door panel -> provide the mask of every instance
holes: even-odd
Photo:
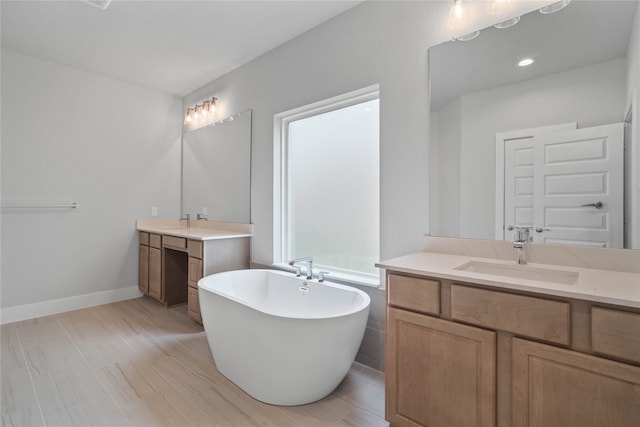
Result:
[[[576,129],[534,134],[530,137],[504,141],[504,240],[513,240],[514,232],[509,230],[509,226],[518,227],[532,227],[532,242],[603,247],[623,247],[623,123],[582,129]]]
[[[534,242],[547,243],[563,241],[567,244],[575,244],[605,247],[623,247],[623,229],[623,124],[614,124],[577,130],[539,135],[534,138],[534,228],[549,229],[534,233]],[[601,204],[601,208],[594,205]]]

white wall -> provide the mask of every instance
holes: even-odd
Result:
[[[626,207],[626,216],[627,224],[625,241],[628,246],[635,249],[640,249],[640,119],[640,105],[637,105],[640,101],[640,6],[638,6],[636,12],[631,38],[627,53],[628,68],[627,73],[627,101],[626,105],[630,106],[635,101],[634,110],[636,116],[632,118],[633,130],[626,129],[630,143],[625,157],[627,169],[625,173],[626,177],[625,184],[625,196],[628,203]]]
[[[10,201],[76,201],[80,207],[76,210],[3,210],[1,220],[1,306],[4,310],[3,322],[8,308],[102,292],[102,296],[137,286],[137,248],[136,219],[149,217],[153,206],[157,206],[161,217],[177,217],[180,205],[180,158],[181,100],[173,96],[8,51],[2,49],[1,186],[3,203]]]
[[[443,35],[436,34],[449,7],[442,2],[366,2],[201,88],[184,99],[185,107],[210,96],[218,97],[222,115],[253,109],[252,172],[252,221],[255,225],[252,243],[252,261],[269,265],[273,260],[273,118],[277,113],[375,84],[380,83],[381,139],[381,242],[380,255],[383,259],[419,250],[421,235],[428,231],[428,193],[427,162],[428,106],[426,55],[428,47],[443,40]]]
[[[433,184],[431,188],[431,232],[440,235],[458,237],[460,232],[461,200],[461,166],[462,122],[460,97],[438,112],[431,114],[431,124],[433,131],[431,135],[431,145],[430,174]]]
[[[445,223],[446,219],[457,220],[454,216],[448,217],[440,212],[441,221],[439,230],[434,230],[434,235],[442,235],[484,239],[494,239],[495,205],[495,133],[577,121],[580,128],[621,122],[624,110],[626,71],[626,61],[622,59],[569,71],[476,93],[464,95],[461,99],[460,119],[462,123],[460,173],[460,220],[458,233],[450,233],[459,225],[452,223]],[[439,128],[441,135],[451,133],[446,128],[446,123],[441,122]],[[441,159],[440,164],[455,162],[453,159]]]

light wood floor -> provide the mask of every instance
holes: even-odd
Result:
[[[185,307],[167,309],[151,299],[144,297],[5,325],[1,326],[1,406],[3,426],[94,426],[155,426],[159,425],[312,427],[341,426],[375,427],[388,425],[384,420],[384,375],[356,362],[344,381],[331,395],[316,403],[294,407],[271,406],[254,400],[219,373],[216,369],[202,328],[187,318]]]

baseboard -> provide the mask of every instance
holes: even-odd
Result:
[[[128,287],[64,298],[24,305],[5,308],[0,310],[0,324],[10,323],[59,313],[108,303],[140,297],[142,295],[137,286]]]

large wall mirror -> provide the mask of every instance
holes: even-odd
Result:
[[[210,220],[243,223],[250,223],[251,219],[250,205],[251,147],[251,110],[221,122],[194,130],[183,135],[182,173],[182,214],[190,214],[194,219],[197,214],[202,214]]]
[[[432,47],[429,52],[431,119],[430,151],[431,203],[431,235],[485,239],[513,240],[516,227],[530,227],[532,242],[604,247],[639,248],[640,188],[637,106],[637,88],[639,80],[638,1],[574,1],[552,15],[534,11],[522,16],[515,25],[502,29],[494,27],[481,30],[476,38],[466,41],[456,40]],[[529,66],[518,66],[518,62],[528,57],[535,61]]]

